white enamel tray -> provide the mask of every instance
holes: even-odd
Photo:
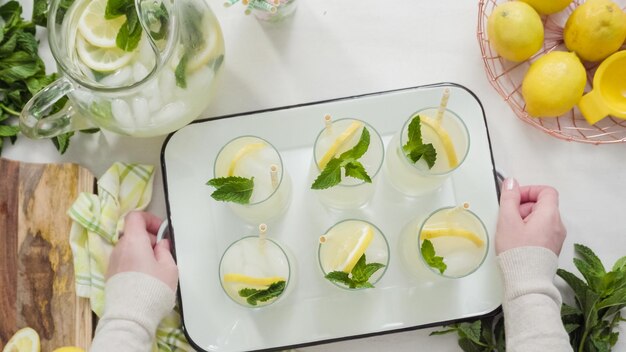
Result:
[[[494,258],[493,240],[486,261],[478,271],[462,279],[453,280],[441,278],[426,271],[422,278],[412,275],[400,258],[399,232],[406,223],[419,214],[427,214],[439,207],[469,202],[472,209],[486,224],[491,240],[494,234],[498,207],[495,174],[483,108],[475,95],[465,88],[454,84],[437,84],[425,86],[198,121],[170,135],[162,148],[162,164],[168,213],[180,275],[180,296],[184,327],[189,340],[196,348],[208,351],[234,351],[273,350],[426,327],[488,314],[500,307],[502,289]],[[437,193],[409,200],[392,189],[381,171],[373,200],[365,208],[352,211],[333,211],[323,207],[309,188],[312,145],[323,124],[323,116],[329,112],[334,118],[355,117],[365,120],[378,130],[386,144],[412,113],[423,107],[437,105],[445,87],[452,89],[448,107],[462,116],[470,132],[470,151],[465,162]],[[280,301],[262,309],[250,309],[233,303],[221,289],[218,272],[219,259],[229,244],[243,236],[256,233],[256,228],[245,224],[232,213],[226,204],[214,201],[210,196],[212,189],[204,184],[212,177],[213,163],[220,148],[231,139],[241,135],[257,135],[271,142],[281,153],[284,164],[293,181],[292,202],[287,212],[280,220],[269,224],[269,235],[285,246],[295,258],[289,292]],[[373,222],[384,232],[390,244],[390,262],[386,274],[373,289],[354,292],[338,288],[323,278],[317,259],[318,237],[337,221],[348,218],[362,218]]]

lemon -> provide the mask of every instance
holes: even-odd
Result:
[[[532,117],[553,117],[560,116],[574,107],[582,97],[586,82],[586,70],[574,53],[555,51],[545,55],[532,63],[522,83],[522,94],[526,103],[526,110]]]
[[[116,47],[116,37],[121,27],[126,22],[126,16],[122,16],[109,20],[105,19],[105,13],[107,0],[92,0],[81,15],[78,22],[78,29],[83,38],[91,44],[98,47],[105,48],[111,48]]]
[[[477,247],[481,247],[484,245],[484,241],[477,235],[473,232],[462,228],[423,228],[421,234],[422,239],[430,239],[447,236],[458,237],[464,238],[474,243]]]
[[[38,335],[36,331],[31,328],[27,327],[19,330],[15,333],[7,343],[1,352],[40,352],[40,340]]]
[[[191,73],[205,65],[223,53],[223,41],[220,28],[218,25],[212,23],[206,15],[203,24],[205,28],[204,32],[207,36],[202,43],[202,46],[194,51],[194,55],[188,58],[186,69],[188,73]],[[179,44],[173,55],[174,56],[169,65],[175,70],[186,50],[183,45]]]
[[[67,346],[65,347],[61,347],[54,350],[53,352],[85,352],[85,350],[79,347],[71,346]]]
[[[88,67],[94,70],[102,72],[107,72],[116,70],[128,64],[134,58],[134,53],[130,53],[116,47],[112,48],[105,48],[94,46],[85,40],[79,32],[76,36],[76,49],[79,59]]]
[[[561,11],[568,7],[572,0],[519,0],[526,3],[533,7],[540,15],[547,15],[556,13]]]
[[[425,124],[431,127],[435,132],[441,140],[445,151],[448,157],[449,167],[454,169],[458,164],[458,159],[454,145],[448,133],[434,120],[426,116],[420,116],[420,121]]]
[[[536,53],[542,47],[544,38],[544,31],[543,24],[539,15],[531,6],[523,2],[515,1],[511,1],[500,4],[496,7],[488,19],[487,26],[488,37],[493,47],[499,55],[508,60],[518,62],[526,60]]]
[[[366,225],[355,231],[347,234],[341,233],[334,233],[323,236],[324,240],[319,241],[324,245],[330,245],[334,247],[334,261],[332,267],[344,272],[350,273],[360,258],[366,251],[374,237],[374,230],[370,225]]]
[[[351,140],[356,133],[364,124],[358,121],[355,121],[350,124],[346,130],[342,132],[323,156],[318,163],[319,169],[323,169],[333,157],[339,152],[341,147],[349,140]]]
[[[281,281],[286,281],[286,279],[282,277],[254,277],[236,273],[229,273],[224,275],[223,281],[229,283],[235,283],[244,284],[250,286],[259,286],[264,287],[269,286],[274,283]]]
[[[238,151],[232,159],[228,169],[227,176],[235,176],[235,170],[240,161],[245,157],[249,155],[266,147],[268,145],[263,142],[257,142],[255,143],[251,143],[244,146],[240,149]]]
[[[582,60],[591,61],[598,61],[602,60],[618,50],[624,42],[626,38],[626,15],[617,4],[609,0],[589,0],[574,10],[567,21],[564,30],[564,39],[566,46],[569,50],[574,51]]]

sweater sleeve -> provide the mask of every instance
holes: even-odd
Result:
[[[553,282],[558,264],[558,257],[550,250],[540,247],[522,247],[508,250],[498,255],[498,262],[504,278],[504,293],[503,308],[505,321],[506,347],[507,352],[519,352],[550,351],[557,352],[572,351],[569,341],[569,337],[564,328],[560,315],[562,300],[560,293]]]
[[[128,272],[115,275],[108,280],[105,287],[105,306],[103,315],[99,321],[90,350],[92,352],[108,352],[112,351],[121,352],[131,351],[136,352],[152,350],[153,342],[158,324],[174,307],[175,299],[175,293],[163,282],[146,274],[135,272]]]

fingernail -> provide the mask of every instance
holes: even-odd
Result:
[[[507,178],[505,181],[505,189],[509,191],[513,190],[514,187],[516,182],[518,182],[513,178]]]

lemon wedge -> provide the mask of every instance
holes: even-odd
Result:
[[[88,67],[94,70],[102,72],[108,72],[116,70],[128,64],[134,58],[134,53],[127,52],[116,47],[110,48],[106,48],[95,46],[86,41],[79,32],[76,37],[76,49],[79,59]]]
[[[477,235],[473,232],[462,228],[423,228],[421,234],[421,239],[430,239],[447,236],[458,237],[464,238],[474,243],[477,247],[481,247],[484,245],[484,241]]]
[[[244,146],[236,153],[231,162],[228,169],[227,176],[234,176],[236,168],[241,159],[250,154],[266,147],[268,145],[263,142],[254,142],[256,143],[251,143]]]
[[[208,63],[213,59],[218,57],[223,51],[222,46],[223,46],[220,27],[214,24],[205,16],[204,24],[206,37],[198,50],[194,51],[194,55],[190,57],[186,65],[187,73],[192,73]],[[185,52],[186,49],[184,45],[179,44],[173,55],[173,59],[170,62],[170,66],[175,70]]]
[[[229,273],[224,275],[223,281],[227,283],[236,283],[243,284],[251,286],[269,286],[274,283],[281,281],[286,281],[286,279],[282,277],[254,277],[242,274],[234,273]]]
[[[122,16],[109,20],[105,19],[105,15],[107,0],[88,0],[89,4],[81,15],[78,22],[78,29],[80,33],[86,41],[95,46],[102,48],[111,48],[116,47],[116,38],[121,26],[126,22],[126,16]]]
[[[5,352],[40,352],[40,340],[38,335],[36,331],[31,328],[27,327],[19,330],[15,333],[7,343],[2,351]]]
[[[446,154],[448,156],[449,168],[455,168],[458,164],[458,159],[454,145],[448,133],[441,127],[439,123],[432,119],[426,116],[420,116],[420,121],[432,128],[441,140],[445,150]]]
[[[342,243],[334,244],[336,247],[335,259],[332,267],[344,272],[350,273],[358,261],[368,248],[374,237],[374,231],[371,225],[365,225],[356,232],[337,238]],[[334,237],[338,235],[336,232],[335,234],[323,236],[328,240],[332,239],[331,243],[335,242]]]
[[[324,169],[324,168],[328,163],[337,153],[340,147],[353,137],[358,130],[363,126],[363,122],[355,121],[350,124],[346,130],[342,132],[323,156],[318,163],[320,169]]]

